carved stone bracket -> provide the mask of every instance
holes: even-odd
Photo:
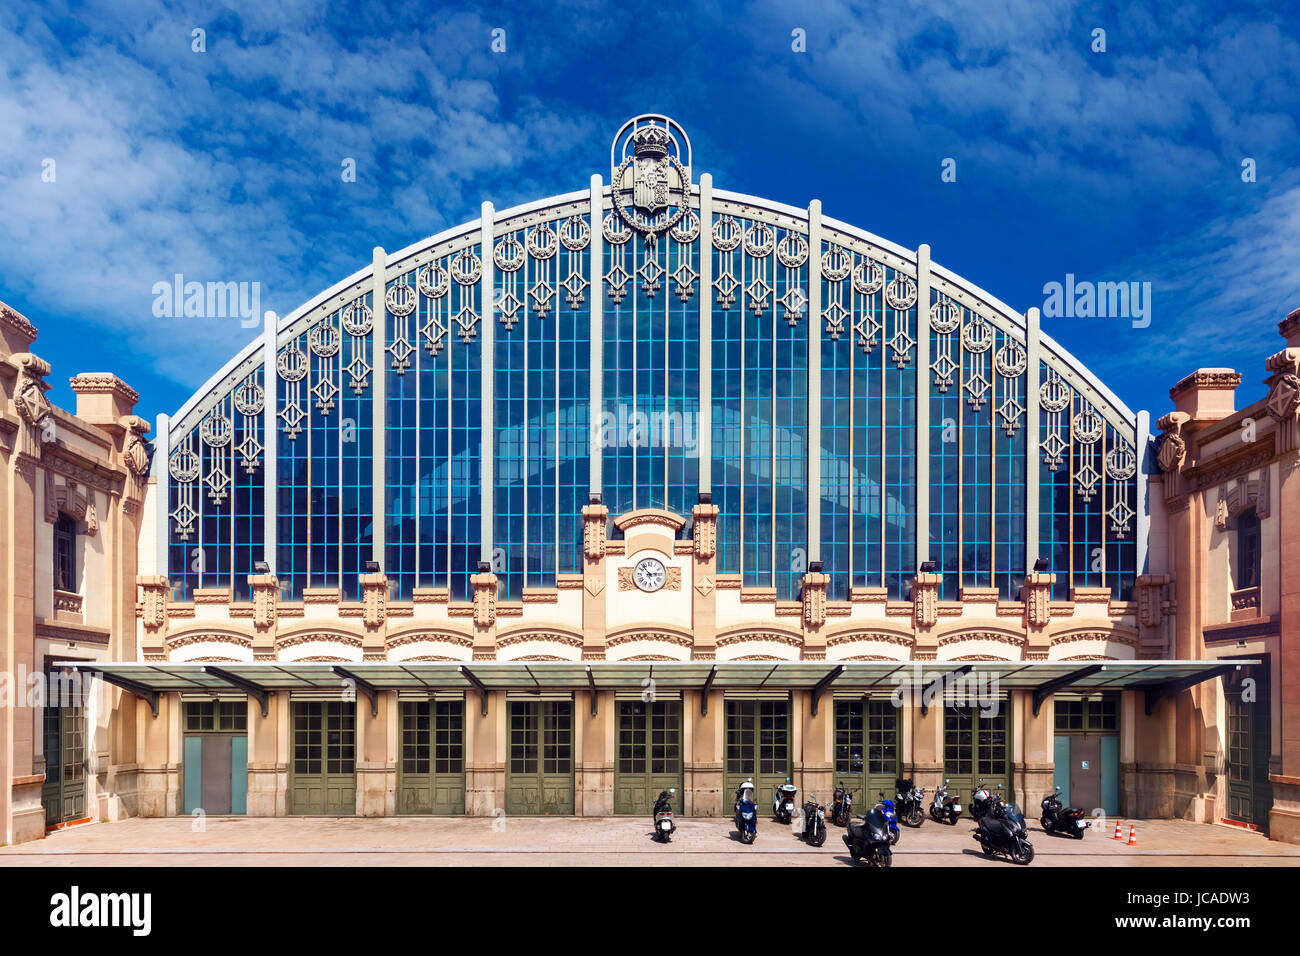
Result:
[[[496,575],[490,572],[481,572],[471,576],[470,581],[473,589],[474,601],[474,619],[477,627],[487,629],[494,625],[497,613],[498,580]]]
[[[694,522],[693,527],[694,550],[697,558],[703,560],[710,560],[716,555],[717,519],[721,509],[716,505],[710,504],[697,504],[693,509]]]
[[[1232,519],[1243,511],[1253,507],[1260,518],[1268,517],[1270,510],[1269,480],[1270,468],[1266,463],[1260,470],[1257,478],[1249,478],[1245,475],[1239,475],[1234,483],[1219,485],[1219,493],[1215,514],[1216,529],[1224,532]]]
[[[278,613],[278,601],[280,593],[279,582],[274,574],[250,574],[247,579],[251,589],[253,608],[253,622],[255,630],[260,634],[273,630],[276,626]]]
[[[804,574],[802,588],[802,611],[805,628],[818,629],[825,623],[827,615],[827,592],[830,576],[820,572],[808,572]]]
[[[362,592],[363,622],[366,629],[377,629],[384,624],[387,614],[388,582],[387,576],[382,573],[369,573],[358,576]]]
[[[937,621],[939,614],[939,606],[938,591],[942,576],[936,572],[918,572],[915,576],[912,589],[912,610],[914,626],[921,628],[931,628]]]
[[[43,380],[50,374],[51,369],[48,363],[32,353],[25,352],[12,354],[7,360],[18,372],[13,394],[13,402],[15,409],[26,426],[16,450],[40,458],[41,437],[40,432],[51,410],[51,405],[44,392],[51,386]]]
[[[1169,575],[1142,574],[1136,578],[1137,614],[1139,626],[1155,628],[1160,625],[1163,614],[1163,588],[1172,581]]]
[[[590,504],[582,507],[582,514],[584,521],[584,553],[587,560],[594,561],[603,558],[606,548],[606,534],[608,510],[604,505]]]
[[[1051,589],[1057,578],[1052,573],[1031,571],[1026,574],[1025,583],[1022,588],[1022,596],[1026,625],[1033,628],[1044,628],[1051,622]]]
[[[1300,445],[1300,348],[1288,348],[1266,359],[1266,368],[1273,374],[1266,381],[1270,389],[1265,405],[1268,414],[1279,423],[1278,451],[1289,451]]]

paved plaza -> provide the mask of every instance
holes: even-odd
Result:
[[[838,827],[832,827],[823,848],[809,847],[788,828],[770,821],[760,824],[759,839],[752,847],[739,843],[729,818],[680,819],[671,844],[653,843],[648,818],[499,817],[494,818],[283,818],[209,817],[205,818],[133,818],[122,822],[85,825],[52,833],[44,840],[0,849],[0,866],[188,865],[211,866],[426,866],[430,865],[615,866],[852,866]],[[1123,821],[1125,841],[1114,841],[1114,820],[1105,832],[1091,831],[1082,841],[1041,833],[1035,820],[1029,823],[1036,856],[1032,866],[1300,866],[1300,847],[1268,841],[1264,836],[1230,827],[1166,820],[1136,821],[1138,846],[1127,846],[1129,821]],[[894,866],[974,866],[1016,868],[1005,860],[986,860],[971,835],[972,822],[964,818],[954,827],[928,822],[916,830],[904,830],[894,857]]]

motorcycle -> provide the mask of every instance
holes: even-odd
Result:
[[[981,777],[978,787],[973,792],[970,807],[970,813],[972,818],[977,821],[983,818],[992,806],[993,798],[989,790],[984,787]],[[1001,789],[1000,783],[997,789]]]
[[[795,810],[795,797],[798,791],[796,787],[788,781],[776,788],[774,796],[773,812],[776,820],[781,823],[788,824],[792,821]]]
[[[885,793],[880,793],[881,800],[876,805],[874,809],[879,810],[883,813],[889,829],[889,841],[891,846],[897,844],[901,834],[898,826],[897,813],[893,801],[885,798]]]
[[[915,787],[911,778],[899,778],[897,782],[897,805],[899,822],[909,827],[914,828],[920,827],[924,821],[925,815],[923,807],[924,789]]]
[[[853,795],[857,791],[849,791],[841,786],[834,791],[834,795],[831,814],[831,822],[838,826],[847,826],[852,814]]]
[[[653,814],[654,832],[654,839],[667,844],[671,839],[671,835],[675,830],[671,805],[671,798],[675,793],[675,787],[661,792],[654,806]]]
[[[817,803],[816,795],[812,794],[803,807],[803,834],[805,839],[810,845],[818,847],[824,845],[827,835],[827,831],[824,806]]]
[[[1079,808],[1063,806],[1059,796],[1061,788],[1056,786],[1053,793],[1042,801],[1040,823],[1045,833],[1058,832],[1067,834],[1077,839],[1082,839],[1086,829],[1090,826],[1090,822],[1084,819],[1085,811]]]
[[[757,809],[754,797],[754,786],[751,778],[741,784],[737,790],[734,808],[736,828],[742,843],[751,844],[757,839],[756,823]]]
[[[1004,803],[998,794],[990,798],[988,810],[978,821],[974,837],[980,844],[984,854],[991,857],[997,854],[1005,855],[1015,863],[1025,865],[1031,862],[1034,856],[1033,846],[1028,840],[1023,815],[1015,803]]]
[[[849,850],[852,860],[856,863],[864,859],[869,864],[876,867],[890,867],[892,862],[889,827],[882,811],[878,809],[873,809],[863,816],[851,820],[843,839]]]
[[[958,797],[947,795],[947,781],[942,785],[938,786],[929,809],[931,818],[938,822],[954,825],[961,814],[962,807]]]

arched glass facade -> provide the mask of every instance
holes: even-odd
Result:
[[[810,561],[822,561],[834,600],[868,588],[904,599],[920,561],[931,560],[942,575],[941,598],[979,587],[1014,600],[1029,566],[1045,557],[1062,600],[1073,587],[1103,587],[1126,599],[1138,572],[1137,424],[1132,414],[1027,319],[918,254],[807,210],[689,185],[668,202],[662,231],[641,232],[619,210],[616,190],[606,186],[503,212],[462,226],[386,258],[382,276],[364,269],[280,322],[273,339],[252,343],[182,409],[168,428],[167,570],[178,600],[215,586],[246,597],[255,562],[267,560],[291,600],[319,587],[355,600],[367,561],[379,562],[399,600],[428,587],[466,601],[478,561],[490,562],[507,602],[582,569],[582,506],[597,492],[613,517],[638,508],[665,508],[688,519],[702,491],[720,508],[718,571],[793,600]]]

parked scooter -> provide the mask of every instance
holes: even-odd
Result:
[[[924,788],[915,787],[911,778],[899,778],[896,782],[897,786],[896,803],[899,822],[913,828],[920,827],[924,821],[925,815],[923,806]]]
[[[835,788],[831,814],[831,822],[838,826],[847,826],[852,814],[853,796],[857,791],[849,791],[842,787]]]
[[[1085,818],[1085,811],[1080,808],[1063,806],[1060,797],[1061,788],[1056,786],[1053,793],[1041,802],[1042,813],[1040,823],[1045,833],[1059,832],[1081,840],[1090,824]]]
[[[901,834],[898,826],[897,813],[893,801],[886,798],[884,793],[880,792],[881,801],[876,804],[875,808],[883,813],[889,829],[889,841],[891,846],[897,844]]]
[[[973,792],[970,807],[970,814],[973,819],[978,821],[984,817],[992,806],[993,800],[990,791],[984,787],[981,777],[978,786]],[[1002,786],[998,784],[999,792]]]
[[[878,809],[873,809],[865,815],[851,820],[843,839],[855,863],[865,859],[868,864],[877,867],[890,867],[892,862],[889,827],[882,811]]]
[[[654,830],[654,838],[664,843],[670,842],[672,833],[676,830],[671,805],[671,798],[675,793],[675,787],[661,792],[654,806],[653,814]]]
[[[962,808],[959,797],[947,794],[947,779],[944,784],[937,787],[929,810],[931,818],[938,822],[954,825],[961,814]]]
[[[737,790],[734,808],[736,828],[742,843],[751,844],[756,840],[757,831],[756,826],[757,810],[753,783],[751,777],[741,784]]]
[[[776,820],[781,823],[788,824],[792,821],[796,806],[795,801],[798,789],[788,781],[776,788],[774,795],[773,813]]]
[[[999,795],[992,795],[985,815],[978,821],[974,836],[987,856],[1003,854],[1017,864],[1026,865],[1031,862],[1034,856],[1033,846],[1028,840],[1023,816],[1016,804],[1004,802]]]
[[[825,808],[817,802],[815,794],[803,805],[803,836],[810,845],[818,847],[824,845],[827,835],[827,826],[825,816]]]

